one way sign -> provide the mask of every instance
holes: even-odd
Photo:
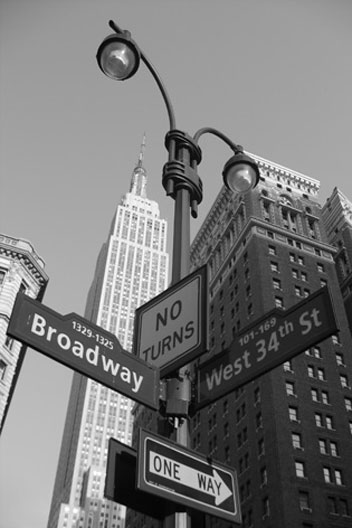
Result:
[[[241,515],[239,503],[238,488],[235,472],[230,468],[218,462],[209,462],[207,458],[159,436],[140,429],[138,461],[138,477],[137,484],[139,489],[179,503],[184,505],[236,523],[241,523]]]

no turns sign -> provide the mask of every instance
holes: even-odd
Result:
[[[134,341],[134,352],[137,356],[155,367],[160,368],[160,376],[165,376],[184,365],[207,350],[207,324],[208,304],[206,266],[204,266],[136,310]]]

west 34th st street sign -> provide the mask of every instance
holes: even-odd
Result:
[[[63,316],[38,302],[19,292],[14,306],[7,332],[11,336],[42,353],[88,377],[130,398],[155,410],[159,409],[160,380],[158,371],[124,350],[116,337],[112,334],[74,313]]]
[[[237,478],[234,470],[218,462],[209,462],[206,457],[145,430],[140,429],[138,457],[138,476],[137,485],[139,489],[187,506],[236,523],[241,523]]]
[[[322,288],[288,310],[274,309],[238,335],[227,349],[199,366],[197,373],[197,400],[195,404],[195,410],[199,410],[213,402],[279,365],[338,331],[328,288]]]

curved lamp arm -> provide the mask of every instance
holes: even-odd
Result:
[[[214,128],[210,127],[204,127],[199,130],[194,134],[193,139],[194,140],[196,144],[198,144],[199,138],[206,133],[208,133],[212,134],[216,136],[225,142],[235,153],[239,152],[243,152],[243,147],[232,142],[226,135]]]
[[[176,129],[176,122],[174,110],[171,101],[164,84],[160,76],[155,68],[150,61],[138,46],[140,53],[141,59],[145,64],[152,75],[158,86],[161,93],[166,106],[167,111],[169,119],[170,126],[170,130]],[[109,25],[116,33],[121,34],[127,33],[117,26],[114,21],[110,20]]]

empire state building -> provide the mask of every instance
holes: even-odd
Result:
[[[130,189],[122,198],[113,218],[107,240],[103,245],[98,257],[94,276],[88,295],[85,313],[86,318],[116,335],[125,350],[131,351],[135,309],[162,291],[167,287],[169,258],[166,251],[167,221],[160,218],[159,204],[147,198],[146,190],[147,178],[143,163],[145,144],[144,137],[137,165],[132,174]],[[103,498],[108,445],[109,437],[130,445],[132,437],[132,417],[133,401],[81,375],[74,372],[48,523],[48,528],[123,528],[125,524],[125,508]]]

